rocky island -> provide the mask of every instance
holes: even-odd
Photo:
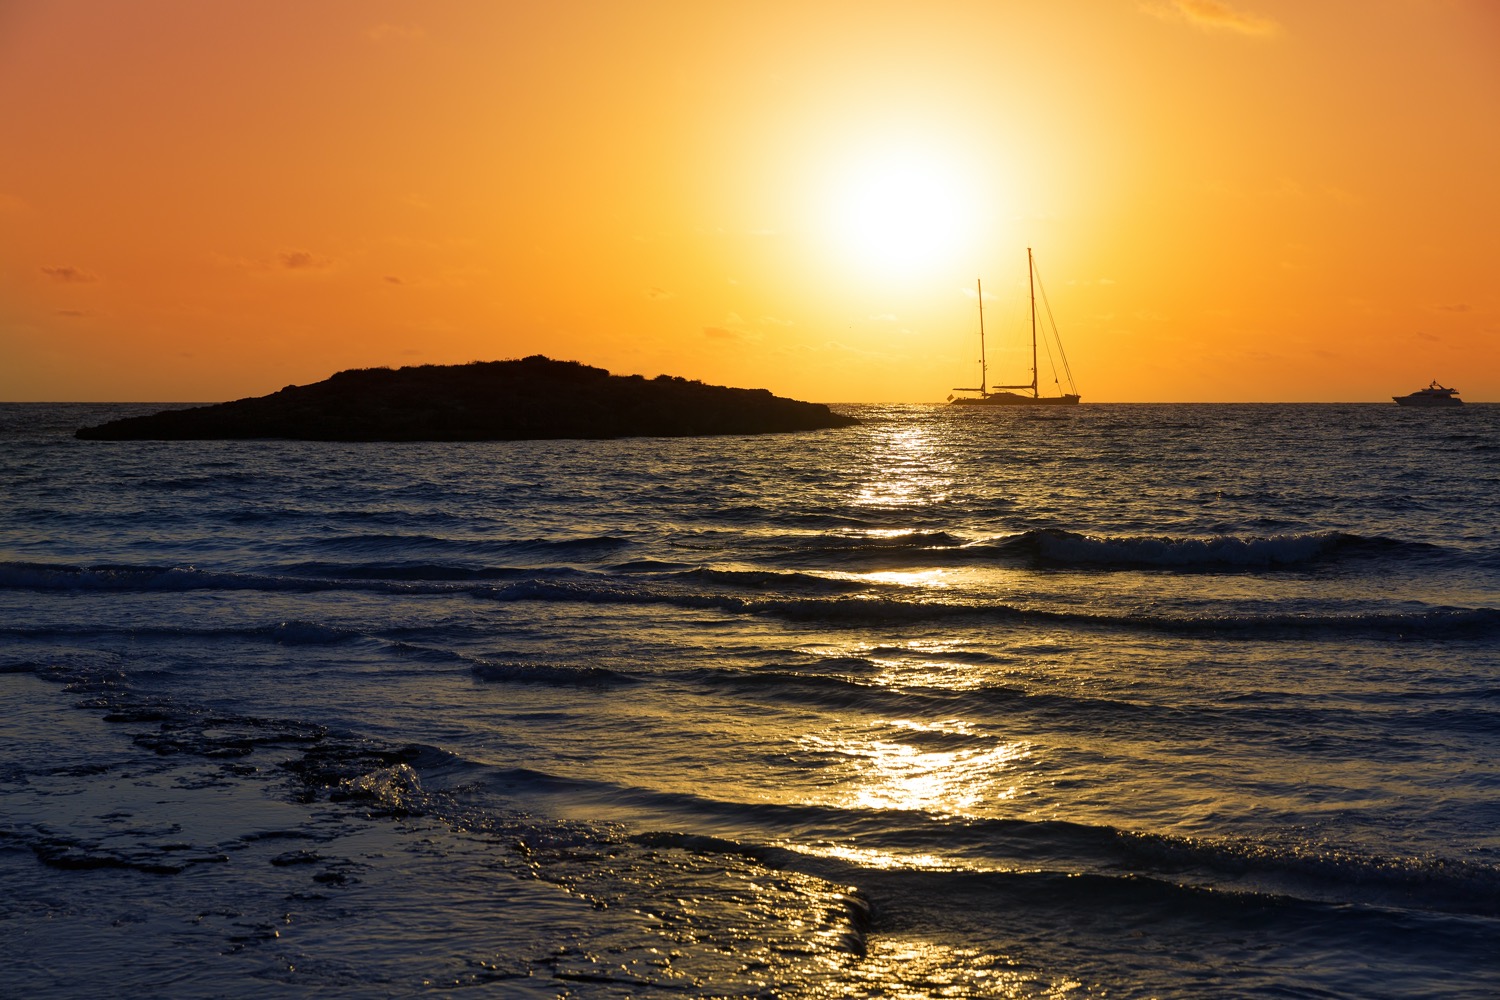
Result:
[[[828,406],[774,396],[767,390],[714,386],[673,376],[617,376],[599,368],[537,355],[518,360],[346,370],[307,386],[290,385],[270,395],[116,420],[76,431],[76,438],[94,440],[284,439],[334,441],[460,441],[760,434],[843,427],[858,423],[854,418],[834,413]]]

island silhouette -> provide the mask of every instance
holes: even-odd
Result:
[[[321,441],[462,441],[762,434],[845,427],[859,422],[824,405],[775,396],[767,390],[716,386],[675,376],[616,376],[601,368],[535,355],[518,360],[344,370],[316,384],[287,386],[268,395],[115,420],[76,431],[76,438],[95,440],[287,439]]]

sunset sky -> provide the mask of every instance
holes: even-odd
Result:
[[[1026,249],[1031,246],[1084,401],[1381,401],[1439,379],[1471,401],[1500,401],[1500,3],[1488,0],[1012,0],[973,2],[344,0],[0,0],[0,400],[227,400],[320,380],[340,369],[551,355],[630,374],[673,374],[820,401],[937,401],[978,379],[975,278],[984,278],[992,380],[1021,383]]]

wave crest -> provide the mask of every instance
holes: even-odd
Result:
[[[1402,548],[1432,548],[1424,546],[1333,531],[1256,536],[1220,535],[1202,537],[1148,536],[1095,536],[1054,529],[1027,532],[1007,541],[1004,546],[1024,551],[1038,561],[1052,565],[1086,565],[1092,567],[1203,569],[1239,568],[1252,569],[1299,566],[1345,555],[1376,554]]]

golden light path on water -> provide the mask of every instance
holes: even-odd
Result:
[[[947,570],[939,569],[906,571],[880,571],[861,573],[838,573],[828,574],[829,578],[855,580],[870,583],[929,589],[945,589],[951,586],[949,578],[951,574]]]
[[[961,719],[878,718],[854,721],[800,737],[799,749],[811,755],[839,761],[836,796],[840,806],[878,811],[893,810],[926,812],[938,816],[984,816],[995,804],[1015,799],[1031,749],[1025,742],[1004,740]],[[870,474],[853,494],[854,505],[881,511],[914,510],[951,500],[958,476],[952,456],[928,427],[897,427],[876,436],[869,453]],[[861,657],[876,667],[864,682],[879,688],[973,689],[985,681],[972,666],[947,658],[948,643],[908,641],[892,644],[917,657],[880,656],[867,649],[816,647],[816,653]],[[953,868],[954,859],[916,852],[892,852],[837,843],[799,844],[801,850],[874,868]],[[897,587],[921,594],[923,600],[952,586],[953,571],[945,568],[912,568],[826,574],[832,577]],[[912,528],[866,529],[859,536],[876,544],[913,535]]]
[[[873,441],[870,456],[873,467],[870,476],[854,494],[855,505],[876,508],[910,507],[945,502],[952,493],[955,473],[953,459],[945,451],[929,427],[908,427],[891,428]]]
[[[882,810],[921,810],[944,815],[966,815],[985,803],[1014,798],[1015,787],[994,788],[995,780],[1014,762],[1027,756],[1023,745],[1002,744],[989,749],[923,750],[904,742],[876,739],[860,741],[832,740],[820,735],[807,735],[800,740],[804,748],[825,752],[832,748],[852,759],[865,780],[849,792],[850,806]],[[885,720],[886,728],[923,733],[974,735],[967,724],[956,720],[933,725],[906,720]]]
[[[798,753],[831,762],[827,798],[839,807],[873,811],[908,811],[942,817],[987,818],[1024,796],[1033,776],[1033,744],[1006,738],[960,718],[863,717],[851,712],[844,721],[798,737]],[[1062,996],[1079,985],[1068,981],[1045,984],[1014,966],[1011,957],[891,929],[869,941],[856,978],[892,997],[927,998],[935,995]],[[869,453],[870,471],[851,496],[853,504],[885,517],[950,502],[962,486],[952,454],[928,428],[904,427],[877,436]],[[957,692],[978,689],[994,681],[994,671],[974,669],[969,643],[927,638],[892,639],[874,647],[864,643],[812,643],[798,650],[820,658],[861,660],[871,665],[857,682],[877,689]],[[1010,573],[997,567],[915,567],[822,572],[826,577],[892,588],[902,594],[897,600],[930,603],[978,588],[998,597],[1011,592]],[[976,870],[984,865],[940,853],[862,845],[846,840],[798,840],[780,846],[872,870]],[[921,531],[914,526],[862,529],[857,536],[869,545],[896,544]]]
[[[986,818],[995,815],[997,807],[1025,795],[1035,748],[1029,741],[1007,739],[962,719],[921,719],[906,717],[862,717],[851,713],[847,720],[797,737],[797,750],[809,758],[829,760],[827,801],[856,810],[922,812],[938,817]],[[970,665],[946,657],[952,643],[914,640],[898,644],[900,653],[916,655],[911,659],[892,657],[898,647],[887,645],[880,651],[857,645],[807,645],[800,651],[821,657],[865,659],[876,669],[860,679],[871,688],[940,691],[970,690],[983,685],[985,678]],[[938,869],[973,868],[972,864],[935,854],[854,846],[847,842],[786,843],[797,850],[877,869],[919,868]]]

